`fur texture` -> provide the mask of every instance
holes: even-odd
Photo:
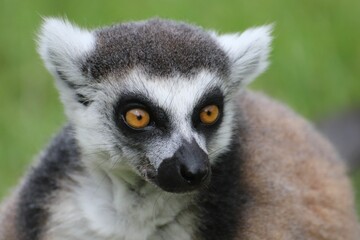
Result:
[[[116,240],[143,240],[172,239],[176,240],[295,239],[357,239],[360,229],[355,215],[352,191],[341,161],[330,145],[305,121],[285,107],[262,95],[244,90],[244,86],[265,70],[270,49],[270,26],[251,29],[239,34],[220,35],[188,24],[159,19],[118,25],[91,31],[79,28],[64,20],[46,19],[39,36],[39,52],[50,72],[54,75],[69,121],[68,125],[56,136],[14,193],[2,207],[0,221],[0,240],[63,240],[67,239]],[[128,125],[126,113],[133,108],[145,110],[150,116],[149,124],[140,129],[134,129]],[[207,174],[194,186],[191,179],[196,173],[190,171],[201,156],[208,165]],[[217,106],[219,117],[211,124],[202,123],[200,116],[208,106]],[[163,187],[171,182],[180,184],[167,188]],[[190,154],[193,163],[182,159]],[[183,170],[185,163],[189,165],[185,175]],[[179,187],[185,193],[173,193]]]
[[[202,69],[209,69],[220,74],[226,74],[229,68],[228,63],[228,57],[219,47],[214,39],[210,38],[205,30],[191,25],[158,19],[153,19],[148,21],[122,24],[100,29],[95,32],[97,41],[95,50],[92,55],[88,56],[83,65],[83,73],[97,79],[105,76],[112,72],[121,75],[135,67],[139,68],[151,76],[167,76],[180,73],[186,75],[190,75],[196,73]]]

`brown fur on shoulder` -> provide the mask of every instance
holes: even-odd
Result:
[[[359,239],[360,233],[358,222],[356,218],[354,203],[354,198],[349,180],[342,162],[333,148],[313,127],[286,107],[260,94],[247,92],[238,99],[247,123],[247,130],[245,148],[246,156],[244,160],[243,172],[247,187],[251,193],[252,199],[244,213],[242,227],[239,231],[238,239],[318,239],[337,240],[344,239],[351,240]]]

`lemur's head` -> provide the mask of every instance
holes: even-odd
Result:
[[[265,70],[271,41],[269,26],[250,29],[240,34],[219,35],[188,24],[158,19],[116,25],[91,31],[79,28],[66,21],[58,19],[46,19],[39,36],[39,51],[49,71],[54,75],[69,121],[73,124],[85,164],[90,167],[118,173],[133,172],[164,190],[170,192],[187,192],[202,186],[211,176],[211,166],[220,154],[227,150],[231,140],[235,121],[234,97],[241,88]]]

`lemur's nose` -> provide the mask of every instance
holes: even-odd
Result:
[[[209,167],[204,164],[190,164],[192,165],[181,164],[180,167],[180,173],[184,180],[185,179],[189,185],[197,185],[201,183],[207,176],[209,172]]]
[[[164,190],[170,192],[186,192],[194,190],[199,187],[207,180],[208,180],[211,173],[211,170],[209,161],[208,156],[199,146],[195,140],[190,143],[186,142],[176,151],[173,157],[163,160],[158,169],[157,179],[156,184]]]

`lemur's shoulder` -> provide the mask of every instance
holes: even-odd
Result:
[[[302,239],[357,239],[360,234],[360,227],[356,226],[357,222],[354,210],[354,198],[344,165],[331,145],[318,133],[314,127],[287,107],[261,94],[248,91],[239,97],[238,103],[241,107],[246,124],[245,141],[245,156],[242,173],[246,182],[246,187],[250,193],[252,201],[242,214],[245,221],[240,235],[246,239],[293,239],[294,235]],[[359,231],[354,232],[357,227]]]

